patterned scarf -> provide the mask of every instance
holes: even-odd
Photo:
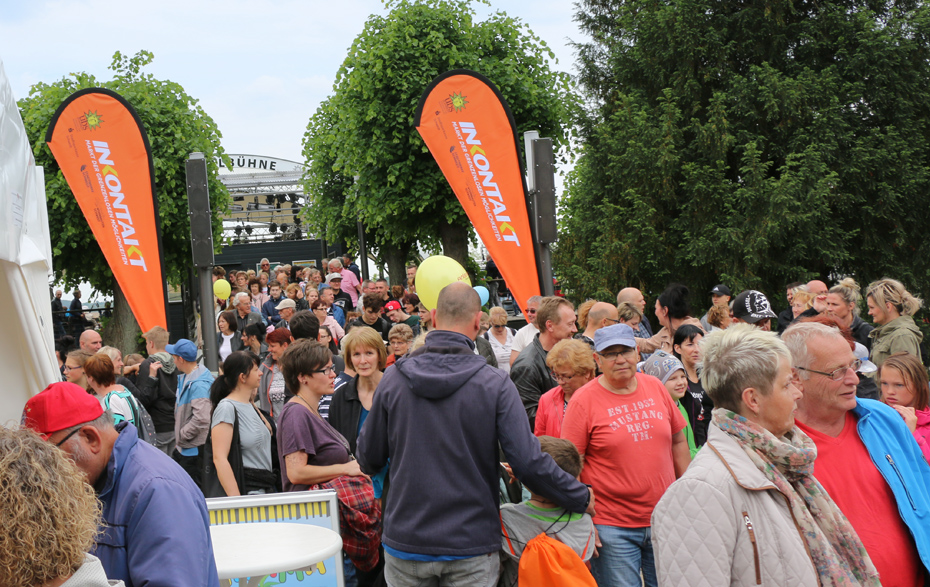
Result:
[[[881,586],[877,572],[858,536],[845,516],[812,474],[817,453],[815,442],[796,426],[782,437],[777,438],[766,429],[729,410],[718,408],[713,410],[713,423],[739,442],[753,463],[788,499],[791,510],[807,546],[823,587],[844,586]]]

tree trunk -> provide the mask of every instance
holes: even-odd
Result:
[[[387,265],[388,279],[389,285],[401,285],[406,286],[406,261],[413,243],[405,243],[401,245],[382,244],[379,251],[381,258]]]
[[[112,311],[112,316],[100,333],[104,344],[120,350],[124,356],[133,353],[141,352],[141,346],[139,342],[140,329],[127,300],[118,283],[114,283],[114,301]]]
[[[468,227],[460,224],[451,224],[444,220],[441,220],[439,228],[441,241],[444,255],[457,261],[464,267],[468,268]]]

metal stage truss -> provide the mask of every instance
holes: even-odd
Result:
[[[219,179],[228,189],[232,198],[229,212],[223,219],[223,238],[225,244],[243,244],[275,241],[312,239],[317,237],[306,233],[299,214],[305,203],[301,179],[305,168],[302,163],[262,156],[233,154],[229,156],[233,163],[232,172],[221,164]]]

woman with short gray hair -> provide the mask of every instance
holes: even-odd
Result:
[[[776,335],[744,323],[711,333],[704,338],[702,384],[716,405],[705,448],[698,453],[685,475],[671,485],[654,510],[652,524],[659,585],[690,585],[697,569],[704,585],[789,585],[796,586],[859,585],[880,586],[878,574],[853,527],[813,475],[816,445],[794,422],[794,414],[801,392],[793,384],[794,373],[788,348]],[[699,515],[695,515],[694,503],[702,504]]]

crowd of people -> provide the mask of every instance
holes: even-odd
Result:
[[[533,296],[520,308],[527,325],[514,330],[503,307],[483,311],[477,291],[457,282],[442,289],[435,309],[425,309],[415,294],[415,265],[409,268],[404,286],[358,279],[351,258],[327,260],[327,272],[260,263],[258,273],[213,271],[235,287],[227,303],[217,299],[216,334],[221,372],[207,371],[199,345],[183,338],[170,345],[168,332],[158,326],[145,333],[146,356],[122,355],[91,329],[82,332],[73,351],[61,343],[62,379],[27,402],[23,423],[69,455],[103,506],[86,516],[103,531],[83,557],[71,556],[71,574],[93,565],[126,585],[184,585],[179,576],[198,577],[196,585],[217,585],[203,498],[331,488],[339,495],[346,585],[537,585],[547,549],[564,548],[559,559],[572,584],[627,585],[930,585],[930,390],[914,316],[922,302],[891,278],[869,284],[863,302],[858,284],[847,278],[829,288],[821,281],[788,284],[789,308],[777,315],[764,293],[748,289],[735,296],[724,283],[709,291],[710,310],[695,318],[689,288],[672,283],[655,298],[656,331],[646,315],[646,296],[636,288],[623,288],[614,300],[589,300],[577,307],[565,298]],[[35,443],[21,433],[16,439],[32,452]],[[858,316],[865,306],[875,326]]]

